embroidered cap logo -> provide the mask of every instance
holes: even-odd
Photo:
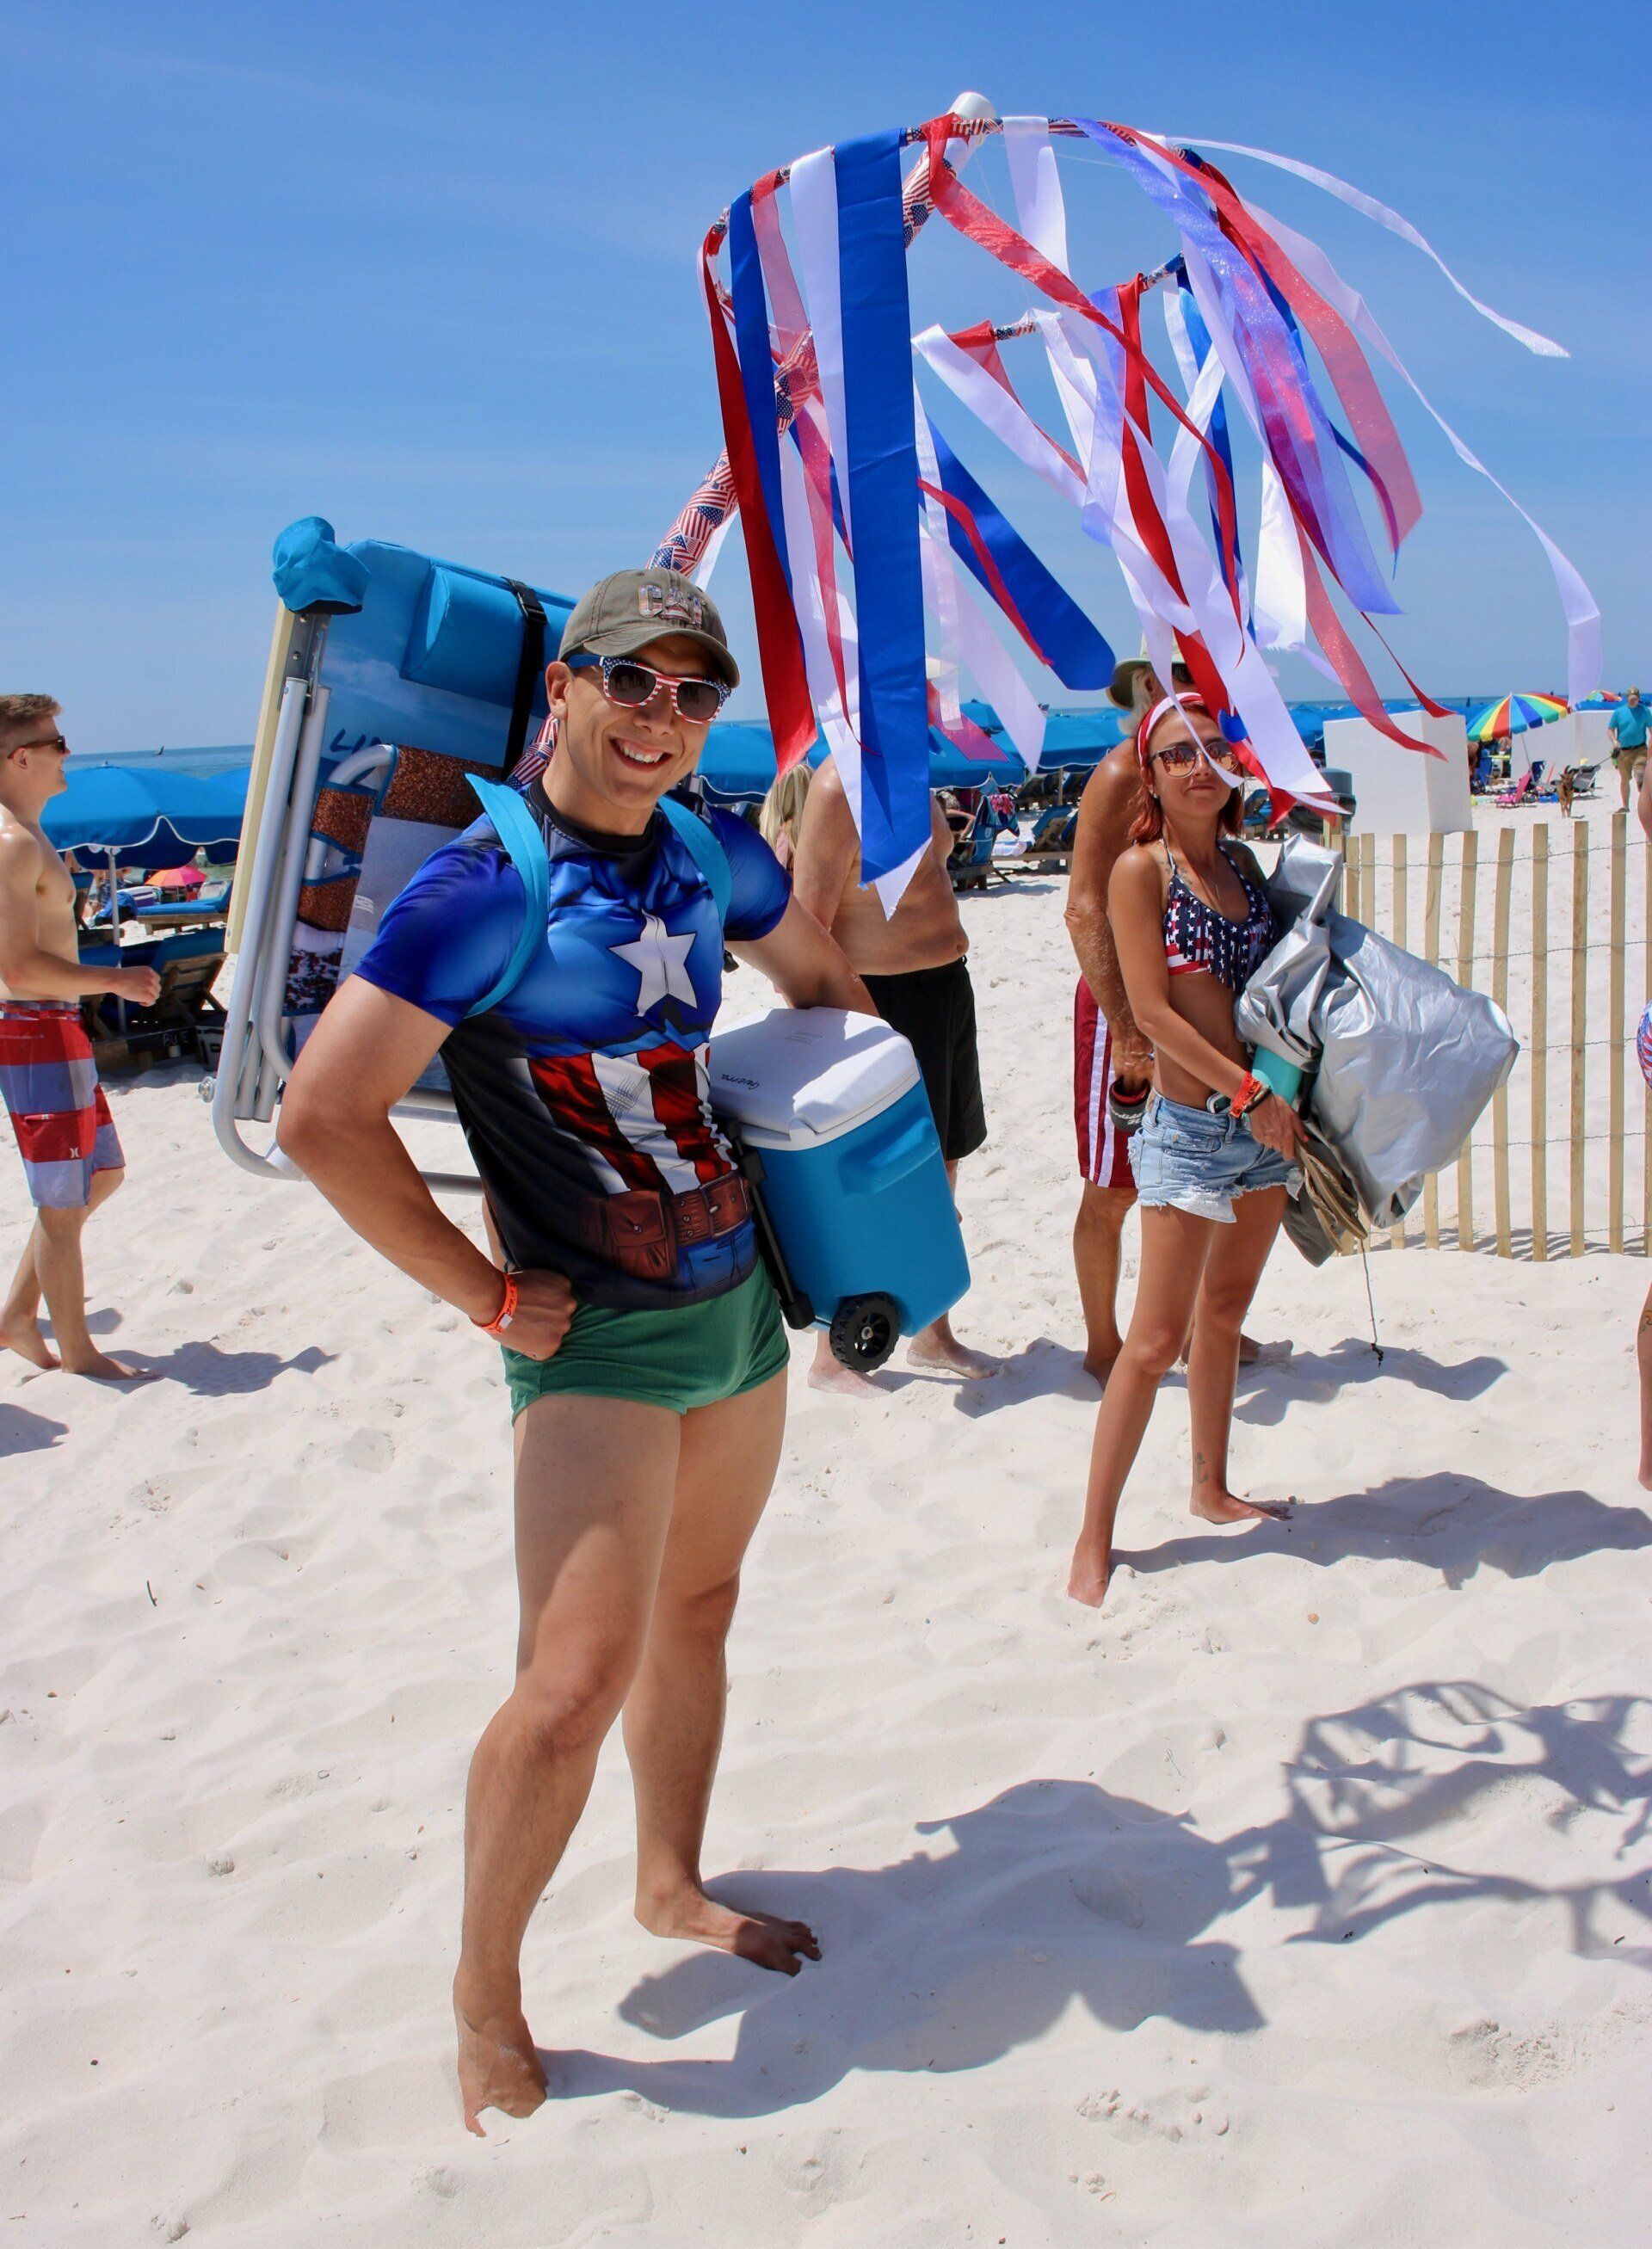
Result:
[[[698,592],[692,588],[674,588],[647,579],[638,588],[639,615],[663,624],[699,629],[704,626],[705,605]]]

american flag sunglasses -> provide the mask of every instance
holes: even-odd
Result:
[[[601,668],[602,691],[609,700],[623,709],[643,709],[664,688],[678,716],[692,724],[706,724],[715,718],[731,691],[724,682],[702,677],[671,675],[630,657],[575,654],[565,659],[571,670]]]

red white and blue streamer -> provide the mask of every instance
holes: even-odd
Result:
[[[1159,677],[1179,661],[1276,802],[1326,801],[1323,781],[1298,737],[1263,650],[1296,653],[1335,680],[1374,726],[1412,750],[1429,749],[1388,715],[1339,602],[1387,649],[1378,622],[1398,613],[1389,574],[1422,503],[1367,349],[1399,374],[1470,467],[1504,490],[1422,395],[1361,299],[1316,245],[1242,197],[1209,152],[1251,157],[1307,179],[1421,249],[1476,309],[1530,349],[1552,356],[1560,347],[1479,302],[1408,221],[1328,174],[1239,143],[1207,142],[1200,151],[1112,120],[946,117],[810,155],[737,198],[701,253],[726,451],[657,552],[656,561],[693,571],[739,511],[744,534],[764,688],[781,769],[804,753],[819,726],[840,767],[861,834],[864,873],[890,908],[930,843],[930,726],[973,753],[987,746],[962,711],[967,673],[1030,766],[1042,743],[1043,708],[1026,667],[1078,692],[1106,685],[1114,653],[1080,599],[1036,554],[929,413],[912,370],[938,380],[981,430],[1055,491],[1118,566]],[[1057,155],[1062,137],[1080,139],[1116,161],[1175,230],[1174,253],[1155,274],[1098,286],[1072,275]],[[930,210],[1032,291],[1029,313],[1007,327],[911,329],[906,257]],[[1599,614],[1580,576],[1538,526],[1518,509],[1545,547],[1567,619],[1569,692],[1575,702],[1597,684]],[[999,345],[1014,334],[1041,342],[1066,427],[1063,438],[1043,428],[1019,395]],[[1002,132],[1015,223],[960,183],[959,170],[984,135]],[[1255,541],[1240,538],[1234,426],[1249,429],[1261,452]],[[1165,330],[1180,390],[1167,382],[1143,338],[1144,298],[1163,285]],[[904,182],[901,151],[915,142],[923,153]],[[715,272],[726,240],[729,284]]]

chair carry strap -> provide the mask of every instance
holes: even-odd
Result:
[[[504,581],[515,597],[522,612],[523,629],[501,777],[509,776],[524,748],[535,690],[544,667],[547,618],[540,598],[533,588],[511,578]]]
[[[505,783],[470,774],[469,782],[524,884],[526,905],[523,925],[504,972],[493,986],[466,1011],[468,1015],[483,1014],[501,1003],[522,978],[545,937],[549,902],[548,860],[539,824],[519,790]],[[726,853],[711,829],[681,801],[664,796],[658,808],[687,849],[711,891],[719,925],[726,923],[732,891],[732,874]]]
[[[520,981],[545,937],[549,902],[548,862],[542,833],[521,794],[508,785],[470,774],[469,781],[524,885],[526,905],[523,925],[504,972],[494,986],[466,1011],[469,1015],[483,1014],[500,1003]]]
[[[732,874],[726,853],[712,829],[685,803],[667,794],[659,800],[658,808],[688,849],[712,892],[719,924],[726,924],[732,891]]]

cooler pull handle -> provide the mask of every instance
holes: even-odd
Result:
[[[932,1115],[926,1111],[885,1141],[873,1137],[860,1142],[852,1136],[839,1161],[839,1175],[845,1190],[883,1188],[891,1186],[920,1167],[940,1148]]]

